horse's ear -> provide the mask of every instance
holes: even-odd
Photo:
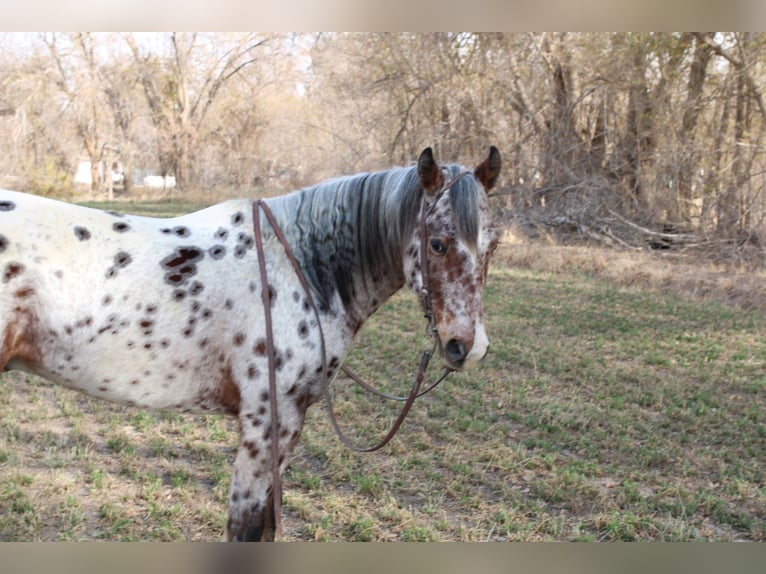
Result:
[[[496,184],[501,168],[502,161],[499,150],[494,146],[491,146],[488,158],[481,163],[474,171],[475,176],[482,184],[487,192],[491,190]]]
[[[443,175],[436,161],[434,160],[432,148],[428,147],[420,154],[417,166],[420,183],[423,190],[429,195],[433,195],[442,187],[444,182]]]

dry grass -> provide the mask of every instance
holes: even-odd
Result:
[[[693,297],[697,300],[716,302],[766,314],[766,273],[740,269],[734,261],[730,265],[716,264],[702,258],[661,251],[643,250],[626,251],[590,246],[564,246],[543,242],[531,242],[520,239],[511,232],[506,232],[496,258],[500,264],[510,267],[555,274],[579,274],[620,286],[638,288]]]

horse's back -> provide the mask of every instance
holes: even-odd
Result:
[[[178,289],[201,288],[193,281],[217,260],[221,262],[215,271],[226,265],[224,256],[229,251],[244,257],[245,249],[236,250],[239,243],[248,248],[253,242],[237,236],[238,229],[246,235],[246,201],[226,202],[192,214],[170,219],[134,216],[84,207],[23,193],[0,190],[0,291],[6,295],[18,287],[12,280],[35,284],[38,295],[44,299],[50,298],[71,308],[93,306],[95,292],[139,301],[151,295],[178,294]]]
[[[196,213],[172,219],[159,219],[110,213],[25,194],[0,190],[0,367],[21,368],[106,399],[161,408],[196,408],[209,387],[231,378],[226,330],[245,318],[232,291],[242,287],[252,247],[252,232],[246,226],[248,201],[227,202]],[[209,409],[230,409],[212,402]]]

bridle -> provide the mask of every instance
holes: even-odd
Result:
[[[281,489],[279,453],[279,426],[277,413],[276,362],[271,311],[271,296],[265,262],[261,232],[260,213],[263,212],[282,246],[306,295],[307,301],[315,317],[319,329],[322,364],[321,384],[330,422],[335,432],[344,445],[356,452],[371,452],[381,449],[395,436],[411,409],[416,399],[431,391],[447,378],[453,369],[446,367],[439,378],[421,391],[429,363],[439,343],[428,261],[428,231],[426,221],[442,196],[470,172],[464,170],[448,182],[435,194],[430,206],[426,203],[426,193],[423,192],[420,217],[420,253],[422,280],[421,302],[428,325],[427,329],[433,340],[431,348],[423,352],[412,388],[407,396],[390,395],[373,387],[347,366],[339,367],[345,374],[367,391],[379,397],[404,403],[398,416],[385,436],[373,446],[361,447],[351,442],[340,427],[335,414],[329,387],[330,382],[325,341],[319,311],[305,276],[268,204],[262,198],[253,202],[253,224],[262,290],[261,297],[265,312],[266,345],[269,373],[269,392],[271,433],[272,476],[272,497],[275,532],[281,538]]]

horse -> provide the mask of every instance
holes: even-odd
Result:
[[[240,438],[231,478],[227,541],[272,541],[275,537],[276,482],[300,436],[307,408],[318,400],[339,369],[364,321],[406,284],[430,310],[439,352],[449,370],[473,368],[487,354],[489,342],[484,323],[483,293],[490,257],[499,240],[486,200],[500,173],[500,152],[492,145],[488,156],[474,169],[437,163],[430,147],[423,151],[414,165],[332,179],[276,198],[230,200],[187,215],[165,219],[108,212],[12,191],[0,190],[0,370],[20,369],[97,398],[144,409],[201,413],[224,413],[238,418]],[[261,225],[261,211],[270,215]]]

